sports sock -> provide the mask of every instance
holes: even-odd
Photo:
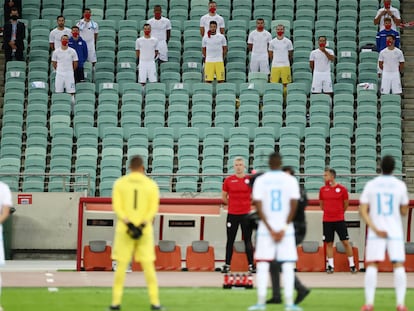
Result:
[[[126,276],[126,271],[128,267],[129,263],[127,262],[122,262],[118,261],[116,270],[114,274],[114,280],[112,292],[112,306],[116,306],[121,304],[123,292],[124,284]]]
[[[349,267],[355,266],[354,259],[354,258],[355,257],[352,256],[348,257],[349,266],[351,266]]]
[[[377,272],[378,268],[375,266],[369,266],[366,268],[365,277],[365,301],[367,305],[374,305],[375,292],[377,284]]]
[[[141,262],[141,265],[143,269],[148,289],[149,298],[151,305],[155,305],[156,306],[160,305],[159,294],[158,282],[157,280],[154,262],[150,261],[148,262]]]
[[[256,277],[257,285],[257,303],[260,304],[265,304],[266,298],[268,281],[269,273],[269,262],[258,262],[257,265]]]
[[[332,267],[334,267],[334,262],[333,257],[331,258],[327,258],[328,262],[328,265]]]
[[[406,293],[407,279],[405,269],[402,265],[401,267],[398,267],[394,268],[394,283],[396,294],[397,305],[405,305],[405,297]]]
[[[288,305],[292,305],[293,303],[294,280],[294,263],[290,262],[284,262],[282,265],[282,274],[283,272],[282,278],[283,276],[284,292],[285,304]]]

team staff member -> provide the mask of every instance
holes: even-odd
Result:
[[[26,32],[24,23],[18,21],[19,13],[18,8],[12,7],[9,19],[11,20],[4,25],[4,29],[3,48],[5,52],[5,61],[7,62],[13,60],[24,61],[24,48],[25,30]]]
[[[88,51],[87,44],[79,35],[79,28],[76,26],[72,26],[71,32],[72,36],[69,40],[69,47],[73,48],[76,52],[78,56],[78,65],[76,69],[74,71],[75,83],[82,82],[85,80],[84,73],[84,63],[86,62],[88,55]]]
[[[392,175],[395,165],[395,161],[393,157],[389,156],[385,156],[381,163],[382,175],[375,178],[366,184],[360,198],[360,213],[367,225],[368,231],[366,249],[366,260],[367,266],[365,276],[365,304],[360,311],[373,311],[378,269],[378,262],[385,261],[385,253],[387,249],[391,261],[393,262],[394,280],[394,287],[395,285],[397,311],[409,311],[405,305],[405,300],[407,281],[407,277],[404,266],[405,256],[404,241],[404,232],[401,217],[407,214],[409,201],[406,184]]]
[[[3,241],[3,231],[2,224],[6,221],[9,216],[11,212],[12,202],[12,195],[10,189],[8,185],[2,182],[0,182],[0,232],[1,236],[0,247],[0,266],[4,266],[5,264],[5,257]],[[0,275],[0,291],[1,289],[1,277]],[[1,306],[0,305],[0,310],[3,310]]]
[[[336,175],[336,171],[331,168],[326,168],[324,174],[325,186],[321,187],[319,194],[320,207],[323,212],[323,236],[326,243],[326,253],[328,262],[328,266],[326,272],[330,274],[334,272],[333,248],[334,234],[337,233],[346,251],[348,258],[351,273],[357,273],[355,265],[352,248],[349,242],[349,237],[345,220],[344,215],[348,207],[348,191],[343,185],[339,184],[335,181]]]
[[[130,173],[116,180],[113,187],[112,198],[113,209],[117,217],[112,258],[117,262],[117,268],[114,275],[114,282],[112,292],[112,303],[109,310],[120,310],[124,284],[127,269],[132,256],[140,263],[143,269],[148,288],[149,297],[151,305],[151,310],[161,310],[164,308],[160,305],[158,283],[154,265],[155,257],[152,222],[158,210],[159,204],[159,190],[157,184],[145,175],[145,170],[142,157],[138,156],[133,156],[130,161]]]
[[[236,157],[233,162],[235,174],[226,178],[223,184],[222,191],[222,200],[225,205],[228,205],[227,226],[227,236],[226,249],[225,264],[222,269],[222,273],[226,273],[230,272],[230,267],[233,251],[233,246],[239,225],[241,226],[242,234],[244,238],[247,259],[249,264],[248,269],[249,272],[255,272],[255,269],[253,259],[253,248],[251,240],[252,232],[247,216],[251,209],[251,196],[250,177],[245,174],[245,168],[244,159],[241,157]]]
[[[212,83],[215,75],[218,83],[223,83],[225,80],[225,76],[224,59],[227,52],[227,42],[225,36],[217,32],[217,22],[211,20],[210,25],[210,29],[207,34],[202,40],[202,54],[205,59],[205,82]]]

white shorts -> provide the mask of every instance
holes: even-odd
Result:
[[[387,250],[389,258],[390,258],[391,262],[405,262],[405,249],[403,240],[397,240],[377,238],[373,238],[371,239],[367,239],[365,254],[365,258],[366,262],[385,261],[385,251]]]
[[[293,262],[297,262],[297,247],[296,249],[294,230],[291,231],[285,235],[283,239],[279,242],[275,242],[269,233],[265,228],[260,229],[260,224],[257,233],[257,239],[255,252],[254,256],[257,261],[271,261],[276,259],[277,261],[282,262],[288,261]],[[290,226],[294,226],[291,223]]]
[[[97,59],[95,48],[89,49],[89,46],[88,49],[88,56],[87,61],[92,62],[90,63],[94,63],[98,60]]]
[[[168,61],[168,47],[166,41],[159,41],[158,43],[159,59],[162,61]]]
[[[155,61],[140,61],[138,69],[138,82],[141,83],[146,83],[148,78],[149,83],[150,82],[157,82],[157,75]]]
[[[257,60],[252,58],[250,62],[250,72],[260,72],[268,74],[270,73],[269,64],[268,60]]]
[[[314,72],[313,74],[312,87],[311,89],[312,93],[333,93],[331,74],[330,72]]]
[[[58,93],[63,93],[65,90],[67,94],[68,93],[72,94],[76,92],[75,85],[74,72],[68,73],[60,74],[62,73],[56,73],[55,82],[55,92]]]
[[[401,94],[402,92],[402,88],[401,84],[400,73],[398,72],[384,72],[382,73],[381,86],[381,94],[391,94],[389,93],[396,94]]]

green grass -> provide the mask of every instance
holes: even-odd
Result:
[[[3,288],[2,303],[5,311],[103,311],[107,309],[111,299],[111,288],[91,288],[59,288],[59,292],[49,292],[47,288]],[[219,288],[160,288],[160,294],[162,303],[169,311],[190,310],[203,311],[223,311],[232,310],[245,311],[248,307],[256,302],[256,290],[226,290]],[[319,289],[315,288],[301,305],[305,311],[338,311],[359,310],[364,301],[364,294],[363,289]],[[146,288],[125,288],[122,311],[129,311],[150,310]],[[388,311],[395,310],[395,295],[393,289],[378,289],[376,295],[376,311]],[[407,307],[414,307],[414,289],[408,289],[407,294]],[[271,305],[266,310],[283,310],[282,305]]]

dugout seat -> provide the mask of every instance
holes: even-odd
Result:
[[[305,241],[297,247],[298,256],[298,260],[296,264],[296,268],[298,272],[321,272],[325,271],[325,258],[323,246],[319,246],[319,242],[315,241]]]
[[[176,270],[177,271],[181,270],[181,246],[176,245],[175,241],[165,240],[161,240],[158,245],[155,246],[155,252],[156,256],[155,267],[157,271],[163,270],[168,271]]]
[[[89,241],[89,245],[84,246],[83,262],[83,266],[85,271],[112,271],[111,246],[106,245],[106,241],[100,240],[96,240],[92,241]]]
[[[214,248],[209,245],[208,241],[193,241],[191,246],[187,246],[186,253],[186,268],[190,271],[215,271],[215,263]]]
[[[334,271],[337,272],[349,272],[350,270],[348,259],[343,245],[341,242],[337,242],[334,247],[333,249],[334,267]],[[352,247],[354,260],[357,271],[359,271],[359,259],[358,248],[354,246],[352,246],[352,242],[350,242],[350,243]]]
[[[405,251],[406,255],[405,266],[407,272],[414,272],[414,243],[412,242],[407,242],[405,245]]]
[[[248,263],[245,251],[245,246],[244,241],[240,240],[241,241],[236,241],[234,242],[232,258],[230,266],[230,270],[233,272],[242,272],[242,271],[246,272],[248,269]]]

